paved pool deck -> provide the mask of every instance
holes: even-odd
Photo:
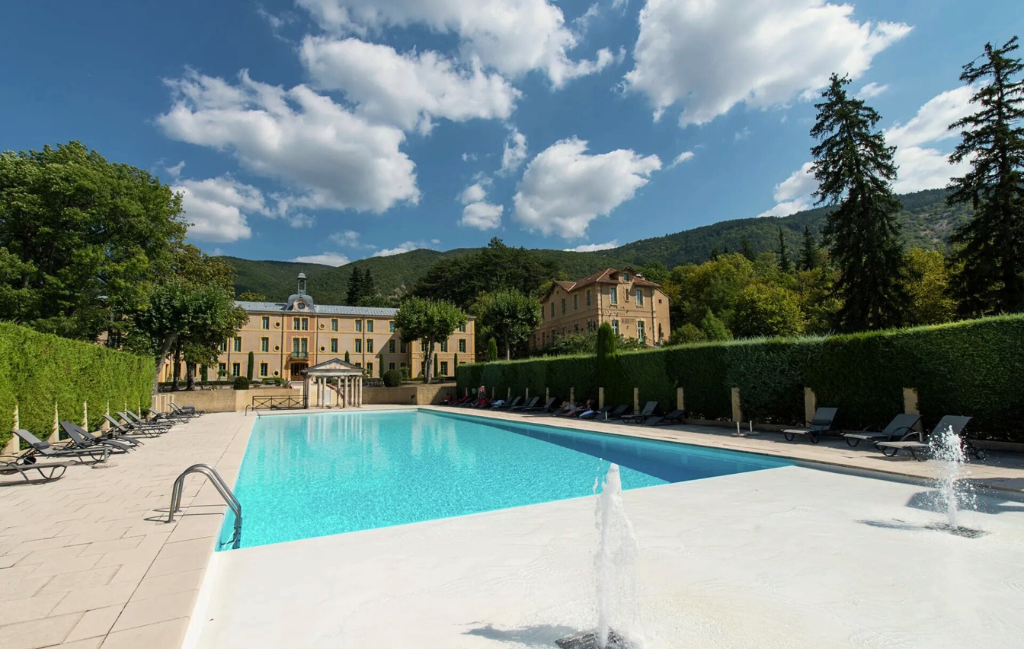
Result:
[[[438,619],[436,646],[543,646],[535,640],[586,622],[590,589],[579,584],[589,577],[593,528],[593,499],[578,499],[459,518],[213,554],[225,507],[212,487],[194,476],[187,479],[182,513],[174,524],[164,523],[173,479],[196,461],[212,464],[233,485],[256,417],[226,412],[198,418],[126,455],[113,456],[107,467],[72,466],[62,480],[26,485],[17,477],[0,476],[0,648],[35,649],[44,647],[177,649],[182,646],[312,647],[336,631],[342,634],[331,646],[364,646],[367,637],[397,638],[373,646],[405,646],[411,636],[396,627],[394,619]],[[758,602],[776,589],[779,596],[830,621],[841,615],[834,598],[864,598],[862,606],[874,609],[878,593],[844,589],[838,576],[819,606],[786,589],[799,580],[772,573],[771,589],[752,600],[731,580],[704,574],[715,567],[731,575],[736,543],[751,548],[751,562],[782,561],[812,581],[832,572],[856,581],[885,579],[885,571],[860,572],[880,555],[900,555],[881,564],[897,571],[930,574],[887,582],[906,591],[905,605],[914,609],[912,593],[935,593],[935,574],[951,572],[947,586],[964,581],[962,593],[993,605],[987,609],[937,602],[969,630],[976,621],[959,619],[965,609],[987,620],[982,638],[1020,637],[1020,629],[1001,617],[1002,601],[1021,609],[1024,580],[1021,576],[1024,456],[994,453],[991,461],[970,465],[971,479],[998,490],[983,499],[978,525],[991,533],[979,539],[960,539],[922,527],[937,516],[923,508],[928,488],[793,467],[752,474],[753,485],[734,476],[628,492],[625,497],[643,546],[639,563],[645,609],[676,611],[671,601],[735,611],[733,600]],[[899,459],[829,441],[817,446],[771,434],[736,438],[719,429],[692,427],[651,428],[463,410],[471,414],[758,452],[847,470],[885,472],[915,480],[933,476],[936,465]],[[208,615],[189,625],[195,609],[205,613],[227,603],[260,599],[250,607],[267,617],[247,629],[233,628],[239,617],[231,606],[208,628]],[[690,591],[659,590],[661,562],[677,556],[691,559],[664,572],[683,585],[694,575],[705,575]],[[728,633],[743,627],[760,640],[772,619],[737,613]],[[305,610],[284,600],[294,589],[325,596]],[[690,616],[696,626],[710,634],[723,621]],[[220,644],[222,633],[251,639],[247,645]],[[802,566],[787,548],[800,548],[810,559]],[[401,601],[422,612],[415,615],[395,608]],[[259,570],[236,569],[256,556]],[[257,635],[273,619],[278,631]],[[945,646],[904,643],[857,646]],[[649,626],[653,638],[660,627],[653,616]],[[770,474],[793,477],[757,482]],[[500,584],[520,584],[502,594]],[[580,593],[566,600],[565,587]],[[241,585],[246,592],[226,597]],[[859,558],[847,567],[844,556]],[[902,622],[889,620],[898,633]]]

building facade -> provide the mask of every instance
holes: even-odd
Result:
[[[403,343],[394,319],[398,309],[389,308],[319,305],[306,292],[306,277],[300,273],[296,292],[283,303],[236,301],[249,315],[248,320],[234,337],[223,343],[217,366],[208,368],[209,378],[229,378],[247,375],[249,351],[254,353],[253,380],[281,377],[290,380],[303,380],[302,373],[306,368],[334,358],[344,360],[347,352],[351,364],[364,369],[369,377],[380,377],[384,371],[405,368],[411,378],[423,377],[426,342]],[[475,320],[470,319],[447,340],[436,344],[439,376],[454,376],[455,364],[473,362]],[[172,364],[167,363],[161,380],[168,381],[173,373]]]
[[[608,323],[615,332],[629,339],[639,339],[651,347],[665,342],[670,334],[669,300],[658,284],[645,279],[631,268],[619,269],[605,269],[575,282],[567,281],[556,281],[541,300],[542,320],[532,336],[531,346],[534,350],[553,346],[561,336],[594,332],[602,323]]]

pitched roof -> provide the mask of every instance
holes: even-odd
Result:
[[[349,306],[339,305],[315,305],[305,312],[319,314],[388,317],[394,317],[398,310],[394,308]],[[238,301],[234,303],[248,312],[289,312],[289,303]],[[293,313],[302,313],[297,310]]]
[[[618,280],[610,278],[612,274],[622,272],[613,268],[608,268],[596,272],[575,282],[571,281],[555,281],[554,284],[562,288],[568,292],[576,290],[591,284],[600,283],[604,283],[619,284]],[[635,274],[632,282],[634,286],[644,286],[660,288],[660,285],[645,279],[640,276],[636,275],[636,271],[630,267],[621,269]]]

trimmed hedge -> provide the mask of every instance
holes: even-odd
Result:
[[[819,405],[839,407],[838,425],[847,429],[884,425],[903,408],[903,387],[916,388],[925,425],[930,428],[945,413],[974,416],[969,430],[974,437],[1024,442],[1024,315],[1008,315],[934,326],[818,338],[758,339],[701,343],[615,355],[611,381],[605,387],[606,404],[632,403],[633,387],[639,388],[641,401],[658,400],[662,411],[674,409],[676,388],[683,386],[688,417],[706,419],[730,419],[732,386],[739,388],[745,418],[767,423],[803,423],[803,387],[813,388]],[[594,356],[572,356],[458,366],[457,379],[459,390],[484,384],[521,394],[528,385],[532,394],[543,394],[545,387],[564,398],[574,386],[578,399],[597,395]]]
[[[83,402],[87,403],[90,429],[99,428],[108,402],[112,412],[124,409],[126,405],[131,409],[150,406],[155,370],[153,359],[121,352],[97,345],[58,337],[8,323],[0,323],[0,443],[1,447],[11,436],[14,404],[18,404],[20,426],[45,439],[52,432],[55,401],[61,418],[78,423],[82,420]]]

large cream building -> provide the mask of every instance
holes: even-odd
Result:
[[[665,342],[670,334],[669,300],[658,284],[645,279],[631,268],[619,269],[606,269],[577,281],[556,281],[541,300],[542,321],[533,334],[531,345],[535,350],[552,346],[560,336],[593,332],[603,323],[609,323],[613,330],[625,338],[638,339],[651,346]]]
[[[347,351],[351,364],[364,368],[368,376],[379,377],[386,370],[406,368],[412,378],[422,377],[425,354],[425,342],[403,343],[394,320],[398,310],[393,308],[318,305],[306,291],[306,277],[300,273],[296,292],[284,302],[235,302],[249,314],[249,319],[237,334],[223,345],[216,368],[209,368],[209,378],[246,376],[249,351],[254,353],[253,380],[281,377],[292,380],[302,380],[302,371],[310,366],[335,358],[344,360]],[[474,362],[474,319],[470,318],[449,339],[436,345],[439,376],[454,376],[455,364]],[[162,380],[170,380],[172,369],[168,362]]]

